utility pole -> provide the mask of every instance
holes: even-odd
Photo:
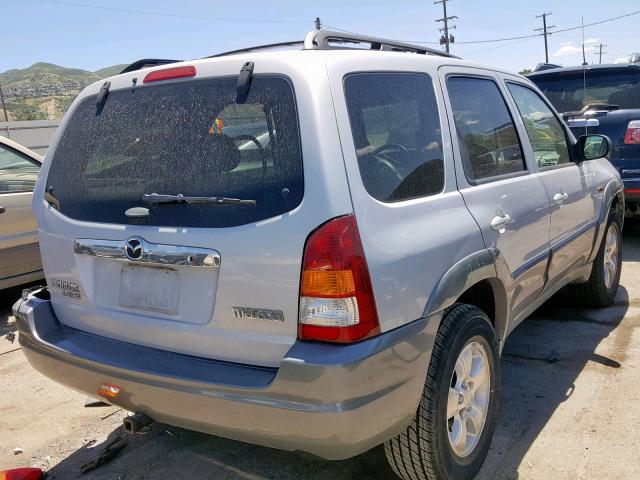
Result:
[[[543,27],[541,28],[534,29],[534,31],[543,31],[545,47],[545,62],[547,63],[549,62],[548,51],[548,43],[547,36],[552,34],[548,30],[555,27],[555,25],[547,26],[546,17],[552,14],[550,12],[546,12],[542,14],[535,17],[543,19]]]
[[[443,7],[443,18],[435,20],[438,22],[443,22],[445,27],[439,30],[444,33],[443,34],[440,39],[440,44],[445,45],[445,49],[448,54],[450,51],[450,43],[454,43],[455,37],[449,34],[449,30],[457,28],[454,26],[449,26],[449,21],[457,19],[459,18],[456,16],[447,16],[447,9],[446,5],[449,0],[438,0],[434,1],[434,5],[442,3]]]
[[[322,27],[321,21],[319,17],[316,17],[315,22],[315,28],[316,30],[320,30]]]
[[[602,43],[597,46],[598,50],[597,52],[594,52],[594,54],[599,56],[599,64],[603,63],[602,62],[602,55],[607,53],[608,52],[603,52],[603,48],[609,45],[603,44]]]
[[[4,97],[1,85],[0,86],[0,102],[2,106],[5,118],[5,121],[8,122],[8,116],[4,99]]]

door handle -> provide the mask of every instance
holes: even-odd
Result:
[[[504,216],[497,215],[493,217],[490,224],[492,229],[500,233],[504,233],[506,230],[506,225],[512,221],[512,218],[507,214],[502,215]]]
[[[553,198],[553,200],[556,205],[560,205],[569,198],[567,193],[556,193]]]
[[[5,213],[6,210],[5,207],[0,206],[0,214]]]

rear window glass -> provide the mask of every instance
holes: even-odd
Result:
[[[290,211],[301,202],[303,194],[303,172],[297,115],[292,85],[285,78],[255,76],[245,103],[236,104],[236,78],[222,78],[140,87],[110,92],[101,113],[96,115],[96,96],[87,98],[75,110],[56,148],[46,186],[58,202],[61,213],[76,219],[110,223],[140,223],[124,214],[131,207],[147,207],[151,212],[145,223],[153,226],[226,227],[251,223]],[[255,200],[255,204],[229,205],[204,204],[152,205],[143,203],[143,195],[150,193],[205,197],[223,197]]]
[[[385,202],[394,202],[437,194],[444,189],[444,170],[441,133],[437,106],[431,79],[428,75],[415,73],[359,73],[349,75],[344,79],[345,92],[352,132],[361,176],[366,190],[372,197]]]
[[[559,112],[564,113],[579,111],[588,105],[616,105],[623,109],[640,108],[640,71],[636,70],[624,73],[588,70],[585,75],[581,72],[558,73],[536,76],[529,78],[538,86],[553,105]]]

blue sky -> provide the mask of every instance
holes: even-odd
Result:
[[[237,1],[183,0],[179,2],[163,0],[110,0],[106,2],[94,0],[3,0],[3,46],[0,58],[0,72],[13,68],[23,68],[39,61],[92,70],[147,57],[187,59],[200,57],[245,46],[302,38],[312,27],[315,16],[320,16],[324,24],[349,30],[405,40],[436,41],[440,35],[434,20],[442,15],[441,5],[433,5],[432,0],[380,1],[321,0],[315,2],[247,0]],[[598,0],[563,1],[449,0],[448,13],[459,17],[454,35],[457,41],[471,41],[531,34],[542,21],[534,17],[544,11],[553,12],[548,21],[559,29],[579,25],[582,17],[589,23],[617,16],[640,9],[639,0],[620,0],[605,2]],[[544,60],[544,46],[542,37],[488,44],[454,44],[452,52],[467,59],[516,71]],[[640,50],[640,14],[620,20],[587,28],[585,34],[588,62],[596,61],[595,46],[601,42],[608,45],[603,61],[614,61]],[[550,62],[568,65],[579,64],[581,60],[581,31],[554,34],[550,38]],[[131,13],[84,7],[80,5],[142,10],[199,18],[187,18]],[[210,17],[253,20],[278,20],[279,23],[222,21]]]

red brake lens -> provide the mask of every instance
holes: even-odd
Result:
[[[630,122],[629,123],[626,132],[624,140],[624,144],[640,144],[640,120],[635,120]]]
[[[176,67],[153,71],[147,74],[144,78],[143,83],[147,83],[166,80],[172,79],[192,77],[196,76],[196,68],[193,66],[182,66],[180,67]]]

